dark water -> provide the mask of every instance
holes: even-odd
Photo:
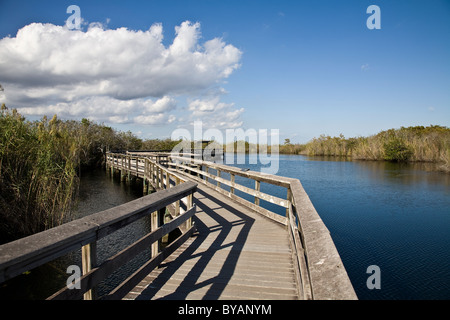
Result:
[[[300,179],[313,204],[330,232],[357,294],[360,299],[450,299],[450,174],[434,171],[431,164],[405,164],[369,161],[340,161],[333,158],[280,155],[279,170],[278,175]],[[369,276],[366,269],[371,265],[379,265],[381,289],[368,289],[366,283]],[[264,192],[272,191],[280,196],[285,198],[285,191],[266,185]],[[258,171],[259,165],[235,165]],[[284,209],[274,206],[270,208],[284,215]],[[247,182],[248,186],[252,187],[251,182]]]
[[[331,234],[357,294],[360,299],[450,299],[450,175],[433,171],[429,164],[401,164],[384,162],[350,161],[312,157],[280,155],[278,175],[299,179]],[[80,264],[80,253],[76,252],[1,285],[0,290],[0,299],[43,299],[64,286],[67,278],[66,267],[72,264]],[[128,186],[101,170],[83,174],[80,192],[80,201],[76,214],[83,216],[107,209],[140,197],[142,193],[140,184]],[[98,250],[100,262],[139,238],[149,230],[149,221],[143,219],[99,241]],[[100,285],[97,294],[102,296],[138,267],[139,263],[148,257],[145,252]],[[369,276],[366,272],[370,264],[379,266],[381,273],[381,289],[368,290],[366,283]],[[261,191],[286,198],[286,189],[262,183]],[[251,164],[247,155],[246,164],[234,166],[259,171],[260,164]],[[277,206],[261,201],[267,208],[284,215],[285,210]],[[254,182],[236,176],[236,182],[254,188]],[[250,197],[236,190],[236,194],[253,201]]]

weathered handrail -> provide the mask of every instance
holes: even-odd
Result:
[[[260,183],[262,182],[274,185],[289,188],[289,181],[282,177],[250,171],[243,171],[237,168],[216,163],[189,158],[176,156],[169,157],[173,161],[168,163],[169,167],[175,168],[176,172],[182,172],[195,173],[197,176],[190,176],[194,180],[205,184],[219,192],[231,198],[236,201],[249,207],[263,215],[275,221],[284,225],[288,224],[287,218],[266,209],[259,205],[259,200],[261,199],[287,209],[291,200],[277,197],[260,191]],[[235,182],[235,176],[239,176],[250,179],[255,180],[255,189],[248,188]],[[235,194],[235,190],[241,191],[254,197],[254,203],[244,199]],[[221,171],[230,174],[230,180],[224,179],[221,175]],[[230,191],[223,189],[221,185],[226,185],[230,187]],[[208,171],[213,168],[217,172],[216,176]],[[210,179],[216,181],[217,186],[209,182]]]
[[[146,183],[149,182],[156,189],[165,189],[187,181],[185,178],[170,170],[165,166],[162,163],[166,164],[168,155],[165,154],[160,156],[152,153],[145,156],[146,157],[133,155],[112,153],[106,153],[106,169],[110,168],[112,173],[116,169],[120,171],[122,180],[135,176],[143,179],[144,189],[147,187]],[[165,160],[160,160],[165,157]]]
[[[328,230],[315,209],[299,180],[290,178],[250,171],[242,171],[237,168],[211,162],[175,155],[171,155],[168,166],[174,168],[177,172],[190,174],[190,178],[206,185],[225,195],[286,226],[290,236],[292,250],[299,291],[299,296],[305,299],[358,299],[334,243]],[[261,182],[287,188],[287,199],[283,199],[261,192],[259,187]],[[259,199],[263,199],[286,209],[286,216],[283,217],[260,206]],[[236,175],[256,181],[254,190],[236,183],[235,179]],[[239,190],[255,197],[254,203],[237,196],[233,190]],[[223,178],[220,172],[226,172],[230,174],[229,180]],[[230,186],[230,191],[223,189],[222,185]],[[209,173],[210,168],[216,170],[217,174]],[[217,184],[209,183],[212,178]]]
[[[92,298],[91,289],[115,270],[145,249],[152,247],[152,259],[145,263],[142,267],[110,293],[106,298],[119,298],[128,292],[139,281],[142,275],[149,272],[159,264],[178,247],[194,232],[195,228],[190,221],[195,212],[195,207],[193,203],[193,196],[198,185],[192,182],[186,182],[169,189],[146,196],[127,203],[62,225],[0,246],[0,283],[75,250],[82,248],[82,259],[83,275],[79,280],[80,289],[63,288],[48,299],[67,299]],[[107,235],[149,214],[152,218],[152,232],[104,262],[100,266],[96,266],[96,242]],[[159,226],[160,216],[165,211],[166,207],[174,203],[178,203],[186,198],[184,212],[175,216],[175,219],[164,225]],[[164,250],[160,250],[158,242],[163,236],[183,225],[185,229],[184,233]]]

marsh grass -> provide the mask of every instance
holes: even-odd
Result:
[[[427,127],[422,126],[406,127],[402,127],[399,129],[391,129],[383,131],[373,136],[352,138],[346,139],[342,134],[338,137],[322,136],[315,138],[306,144],[307,155],[335,156],[349,156],[354,159],[363,160],[381,160],[403,162],[431,162],[440,164],[440,169],[444,171],[450,172],[450,128],[432,125]]]
[[[78,155],[76,141],[55,117],[49,121],[45,118],[38,123],[32,124],[28,122],[18,113],[14,110],[10,112],[3,108],[0,118],[0,210],[1,219],[0,226],[2,238],[7,239],[28,235],[60,224],[68,219],[68,214],[78,182],[76,167],[78,163]]]
[[[48,229],[69,221],[73,218],[71,213],[78,194],[79,178],[83,167],[96,167],[102,165],[104,152],[108,150],[115,150],[140,149],[143,141],[129,132],[118,132],[109,127],[94,123],[86,119],[79,121],[62,121],[55,116],[51,119],[44,117],[39,121],[32,122],[28,121],[15,110],[9,110],[2,104],[0,116],[0,242],[9,241]]]

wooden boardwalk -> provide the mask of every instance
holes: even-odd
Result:
[[[109,300],[127,299],[144,300],[160,299],[229,300],[358,299],[329,232],[311,202],[299,180],[240,169],[191,157],[164,153],[141,152],[137,154],[106,153],[106,165],[113,178],[119,171],[121,181],[142,180],[144,197],[127,203],[0,246],[0,283],[71,252],[81,249],[81,269],[76,278],[47,299],[96,299],[95,288],[116,270],[150,248],[149,257],[133,274],[100,299]],[[146,235],[100,263],[98,259],[97,244],[99,240],[144,217],[150,217],[150,230]],[[283,196],[262,192],[261,187],[264,183],[285,191]],[[284,217],[267,209],[263,203],[277,204],[285,213]],[[176,238],[166,242],[171,236]]]
[[[124,298],[146,300],[153,299],[214,299],[253,299],[290,300],[298,298],[291,251],[286,227],[260,215],[252,210],[234,202],[230,199],[205,186],[199,186],[194,201],[197,206],[197,212],[194,219],[198,234],[191,238],[168,258],[159,268],[153,271]]]

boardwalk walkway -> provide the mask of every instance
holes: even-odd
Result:
[[[157,269],[152,272],[124,298],[127,299],[214,299],[298,299],[290,246],[287,232],[285,227],[260,215],[252,210],[236,203],[230,199],[205,186],[199,186],[195,198],[197,212],[194,219],[198,233],[176,251]]]
[[[298,179],[260,173],[194,158],[164,153],[140,152],[136,154],[106,153],[106,165],[113,178],[119,172],[121,181],[141,180],[144,196],[128,203],[69,222],[60,226],[0,246],[0,283],[64,255],[81,249],[81,269],[72,281],[47,299],[95,299],[97,286],[120,267],[126,265],[139,254],[150,249],[148,259],[129,277],[100,299],[108,300],[129,299],[145,300],[158,299],[230,300],[245,299],[272,300],[305,299],[358,299],[331,236]],[[146,235],[100,263],[97,251],[98,241],[144,217],[150,217],[150,230]],[[284,217],[267,209],[265,203],[279,206],[285,213]],[[263,192],[268,184],[286,192],[274,194]]]

